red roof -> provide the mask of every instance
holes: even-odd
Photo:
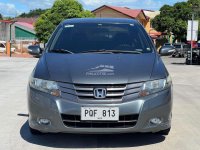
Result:
[[[162,32],[159,32],[152,28],[151,28],[149,32],[149,35],[152,36],[161,36],[162,34]]]
[[[0,22],[8,23],[12,23],[12,20],[0,20]]]
[[[114,10],[119,12],[132,18],[137,18],[140,13],[143,13],[145,18],[147,19],[147,17],[144,13],[142,9],[132,9],[125,7],[123,7],[113,6],[104,5],[92,11],[93,12],[94,12],[104,7],[107,7]]]
[[[33,25],[25,22],[16,22],[16,24],[20,25],[33,30],[34,29]]]
[[[34,24],[36,22],[37,18],[35,17],[31,17],[33,18],[16,18],[14,19],[18,22],[24,22],[30,24]]]

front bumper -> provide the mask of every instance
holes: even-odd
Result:
[[[172,92],[171,88],[165,90],[146,97],[139,98],[132,101],[115,104],[85,104],[69,101],[65,99],[54,97],[50,95],[36,90],[28,87],[28,97],[29,119],[29,124],[31,128],[38,130],[42,132],[51,132],[56,133],[60,132],[67,133],[119,133],[142,132],[156,132],[167,129],[171,127],[171,122],[172,100]],[[124,115],[139,114],[139,117],[135,126],[126,128],[77,128],[69,127],[65,126],[61,117],[61,114],[76,115],[80,115],[81,111],[81,107],[119,107],[119,114]],[[150,124],[149,120],[156,117],[162,119],[162,123],[158,125],[154,125]],[[38,123],[38,119],[45,118],[50,120],[52,122],[48,125],[42,125]]]

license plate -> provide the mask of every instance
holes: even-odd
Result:
[[[119,119],[119,108],[117,107],[82,107],[81,110],[81,120],[90,121],[118,121]]]

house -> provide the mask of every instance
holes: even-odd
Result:
[[[147,16],[151,19],[150,20],[147,25],[147,27],[149,30],[148,34],[154,39],[155,39],[159,38],[162,34],[162,33],[155,30],[152,25],[152,19],[153,19],[158,15],[160,14],[160,11],[145,10],[143,10],[146,16]]]
[[[164,43],[169,42],[171,41],[169,39],[167,42],[166,37],[167,39],[169,38],[167,37],[166,36],[166,33],[161,32],[157,31],[153,28],[152,22],[152,18],[153,19],[158,15],[160,14],[160,11],[144,10],[143,10],[146,16],[148,16],[150,19],[149,24],[147,25],[149,29],[148,35],[149,34],[153,40],[155,44],[157,49],[159,49]]]
[[[0,20],[0,41],[11,41],[13,45],[17,50],[19,52],[26,52],[27,50],[28,45],[29,45],[35,42],[36,40],[36,34],[34,30],[34,22],[23,22],[27,20],[19,20],[15,19],[14,21],[8,20]]]
[[[14,29],[15,27],[14,32],[13,34],[15,35],[14,38],[16,40],[34,40],[36,39],[36,35],[35,34],[37,33],[35,33],[33,25],[25,22],[16,22],[13,26]]]
[[[149,27],[148,27],[150,19],[148,18],[150,17],[147,17],[142,9],[131,9],[127,7],[122,7],[112,6],[104,5],[92,11],[93,14],[98,18],[124,18],[137,19],[145,28],[148,33],[150,29]]]
[[[10,31],[10,24],[13,22],[9,20],[0,20],[0,41],[8,41],[10,38],[10,33],[9,35]]]
[[[35,40],[36,38],[36,34],[34,30],[34,22],[25,22],[25,20],[21,20],[15,19],[14,21],[8,20],[0,20],[0,40],[5,41],[9,41],[11,36],[11,40]],[[10,32],[11,29],[11,34]]]

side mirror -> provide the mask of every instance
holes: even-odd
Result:
[[[30,45],[32,46],[28,46],[28,53],[34,56],[40,56],[41,54],[41,50],[40,46],[36,45]]]

